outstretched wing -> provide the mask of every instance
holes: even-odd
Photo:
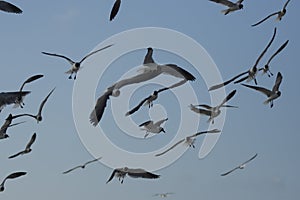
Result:
[[[98,98],[95,106],[93,111],[91,112],[90,117],[90,121],[93,126],[96,126],[98,124],[102,117],[107,104],[108,99],[109,101],[109,97],[112,93],[112,90],[107,90],[103,95]]]
[[[211,87],[210,87],[208,91],[210,91],[223,87],[227,85],[238,78],[248,73],[248,71],[244,72],[243,72],[239,74],[231,79],[220,84],[215,85]]]
[[[44,106],[48,99],[55,89],[56,88],[53,88],[42,102],[40,105],[38,113],[41,114],[42,112],[42,110]]]
[[[248,160],[241,164],[241,165],[245,165],[257,157],[258,154],[256,153],[255,155]]]
[[[282,81],[282,76],[280,72],[278,72],[276,79],[276,81],[272,89],[273,92],[275,92],[279,90],[280,85]]]
[[[184,69],[174,64],[168,64],[164,65],[160,65],[161,67],[162,72],[165,73],[169,74],[176,77],[183,78],[190,81],[194,81],[196,78],[190,73]]]
[[[114,177],[116,173],[118,170],[116,169],[114,169],[111,175],[107,181],[106,180],[106,184],[111,181]]]
[[[36,139],[36,133],[34,133],[31,138],[27,145],[26,144],[26,149],[29,149]]]
[[[110,47],[114,45],[113,44],[109,44],[111,45],[108,45],[100,49],[94,51],[88,54],[84,57],[82,59],[79,63],[82,63],[85,59],[94,54],[105,49]]]
[[[166,153],[177,146],[178,145],[183,142],[184,142],[185,139],[181,139],[183,140],[180,140],[176,143],[166,150],[162,152],[155,155],[156,156],[160,156]]]
[[[284,10],[285,10],[290,1],[291,0],[287,0],[287,1],[284,6],[283,9]]]
[[[168,118],[167,118],[160,120],[155,123],[155,125],[160,126],[160,125],[168,120]]]
[[[148,172],[143,169],[128,169],[128,176],[132,177],[133,178],[140,178],[155,179],[160,177],[161,176],[150,172]]]
[[[239,167],[235,167],[235,168],[225,173],[221,174],[221,176],[225,176],[229,174],[238,169],[239,169]]]
[[[0,10],[11,13],[14,13],[18,14],[22,13],[22,10],[16,6],[8,2],[4,1],[0,1]]]
[[[203,134],[210,133],[218,133],[222,131],[218,129],[211,129],[213,130],[206,131],[202,131],[194,134],[188,137],[190,137],[191,138],[196,137]]]
[[[139,109],[148,99],[152,97],[152,95],[149,96],[141,101],[138,105],[131,110],[126,113],[125,115],[128,116],[134,113],[139,110]]]
[[[64,58],[66,60],[72,65],[76,62],[67,57],[63,55],[55,54],[53,53],[41,52],[46,55],[60,57],[60,58]]]
[[[140,127],[149,125],[149,124],[154,122],[151,120],[147,120],[149,121],[144,122],[138,126]]]
[[[241,84],[244,86],[258,91],[263,93],[264,94],[269,97],[272,93],[273,92],[267,89],[262,87],[249,85],[245,84]]]
[[[121,2],[121,0],[116,0],[111,11],[110,16],[110,21],[112,21],[114,19],[118,12],[120,8]]]
[[[227,0],[209,0],[213,2],[222,4],[228,7],[232,7],[236,5],[232,2]]]
[[[85,163],[84,166],[85,166],[89,164],[97,161],[101,159],[103,157],[99,157],[99,158],[94,159]]]
[[[283,50],[287,45],[289,41],[288,39],[284,44],[280,46],[278,50],[271,56],[266,65],[269,65],[273,58]]]
[[[229,93],[221,103],[219,106],[220,107],[221,107],[228,101],[236,94],[236,90],[233,90],[233,91]]]
[[[20,88],[20,90],[18,91],[22,92],[23,88],[25,85],[26,84],[34,81],[38,79],[43,77],[45,75],[35,75],[33,76],[32,76],[26,80],[24,82]]]
[[[74,167],[68,170],[63,172],[63,174],[65,174],[69,173],[74,170],[78,168],[81,168],[81,166],[77,166],[75,167]]]
[[[24,153],[24,151],[21,151],[13,155],[8,157],[9,159],[14,158]]]
[[[275,12],[269,15],[263,19],[256,23],[251,25],[253,27],[258,25],[262,23],[271,17],[275,15],[277,15],[281,12],[280,11],[276,11],[278,12]]]
[[[27,174],[27,172],[15,172],[13,173],[12,173],[5,178],[1,184],[3,186],[6,180],[8,179],[12,179],[17,178],[21,176],[23,176]]]

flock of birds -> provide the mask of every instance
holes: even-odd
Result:
[[[160,75],[165,74],[181,79],[178,83],[154,91],[152,94],[140,101],[138,105],[127,112],[125,116],[131,115],[138,111],[144,104],[150,108],[158,97],[159,93],[178,87],[189,81],[195,81],[196,78],[189,72],[175,64],[159,64],[154,61],[153,56],[153,49],[148,47],[142,66],[136,75],[119,81],[109,86],[105,92],[98,98],[89,118],[91,124],[94,126],[98,125],[102,118],[108,101],[111,96],[116,97],[120,96],[120,89],[126,86],[148,81]],[[231,83],[236,84],[241,83],[242,86],[258,91],[264,94],[267,98],[263,104],[269,104],[272,109],[274,100],[280,97],[281,93],[279,89],[282,79],[282,74],[278,71],[273,88],[271,90],[264,87],[257,86],[256,74],[260,71],[270,77],[274,76],[270,69],[270,63],[287,45],[289,40],[283,43],[272,55],[263,68],[258,68],[259,63],[273,42],[277,33],[277,29],[275,28],[270,40],[251,68],[235,76],[229,80],[209,87],[209,91],[215,90],[225,86]],[[0,93],[0,111],[7,105],[13,104],[16,107],[24,108],[24,98],[31,92],[23,90],[26,85],[43,77],[43,75],[39,74],[32,76],[25,80],[18,91]],[[221,108],[237,108],[237,106],[228,105],[227,102],[235,96],[237,90],[232,90],[219,105],[213,106],[205,104],[200,104],[196,105],[190,104],[190,110],[197,114],[209,116],[208,123],[214,123],[214,120],[221,114]],[[54,87],[41,102],[37,114],[24,113],[15,115],[9,114],[4,123],[0,129],[0,139],[5,139],[9,137],[7,133],[8,128],[24,123],[24,121],[12,123],[15,118],[29,117],[34,118],[38,123],[42,121],[42,112],[45,105],[55,88]],[[126,175],[130,177],[137,178],[157,179],[161,176],[143,169],[137,168],[122,167],[114,169],[106,183],[111,181],[115,176],[122,184]],[[44,55],[62,58],[69,62],[72,67],[65,73],[69,74],[69,79],[76,79],[77,74],[83,62],[88,58],[93,55],[114,46],[111,44],[102,48],[92,52],[83,57],[78,63],[63,55],[54,53],[42,52]],[[154,156],[162,156],[182,143],[189,147],[195,148],[194,142],[196,137],[200,135],[207,134],[220,133],[222,130],[214,129],[199,132],[182,139],[177,142],[169,148]],[[151,133],[158,134],[165,131],[161,125],[169,119],[167,117],[156,122],[149,120],[140,124],[139,127],[146,131],[145,138]],[[228,7],[221,12],[226,15],[232,12],[243,9],[243,0],[239,0],[235,3],[228,0],[208,0]],[[281,20],[286,13],[286,9],[290,0],[288,0],[280,11],[276,11],[251,26],[258,26],[271,17],[277,15],[277,19]],[[0,1],[0,10],[11,13],[22,13],[22,10],[16,6],[6,1]],[[38,134],[34,133],[27,144],[25,149],[8,157],[10,159],[32,152],[31,148]],[[4,179],[0,186],[0,191],[4,191],[4,185],[7,180],[17,178],[26,175],[28,172],[13,172]],[[225,173],[220,176],[225,176],[238,169],[242,169],[251,161],[259,155],[257,153],[246,161]],[[111,11],[109,19],[111,21],[116,17],[121,5],[121,0],[116,0]],[[64,175],[78,169],[84,169],[87,165],[102,159],[100,157],[63,172]],[[160,193],[152,196],[166,197],[174,193]],[[243,83],[253,81],[255,85],[251,85]]]

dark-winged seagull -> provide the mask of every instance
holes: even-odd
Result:
[[[9,159],[17,157],[17,156],[27,154],[31,152],[32,151],[31,147],[34,142],[36,139],[36,133],[34,133],[31,138],[30,140],[23,151],[21,151],[13,155],[8,157]]]
[[[152,133],[159,134],[161,132],[165,133],[164,127],[163,129],[161,126],[161,124],[167,121],[169,119],[167,118],[160,120],[154,123],[154,121],[150,120],[143,123],[139,125],[139,127],[143,127],[142,130],[146,130],[146,133],[144,137],[145,138],[150,134],[148,133]]]
[[[74,170],[79,168],[83,169],[89,164],[97,161],[101,159],[103,157],[99,157],[99,158],[94,159],[83,164],[84,165],[79,165],[68,170],[63,172],[63,174],[66,174]]]
[[[152,195],[156,197],[158,197],[156,196],[163,198],[165,198],[173,194],[176,194],[172,192],[168,192],[166,193],[159,193]]]
[[[14,124],[10,124],[12,123],[12,114],[9,114],[9,115],[6,119],[4,123],[1,127],[0,130],[0,139],[4,139],[9,137],[9,135],[7,133],[7,129],[10,127],[21,124],[21,123],[25,123],[23,122],[19,122]]]
[[[12,173],[5,178],[0,185],[0,192],[3,192],[5,188],[4,186],[6,181],[6,180],[10,179],[14,179],[19,177],[22,176],[26,175],[28,173],[26,172],[15,172],[13,173]]]
[[[3,11],[10,13],[14,13],[18,14],[22,13],[22,10],[16,6],[8,2],[4,1],[0,1],[0,10]]]
[[[143,178],[152,179],[156,179],[160,177],[161,176],[147,171],[143,169],[138,168],[138,169],[129,168],[127,167],[122,167],[124,168],[120,168],[114,169],[111,175],[107,181],[106,183],[110,182],[114,177],[117,177],[121,183],[122,184],[126,175],[127,175],[133,178]]]
[[[242,5],[243,0],[239,0],[235,3],[232,2],[228,0],[210,0],[210,1],[221,4],[228,7],[228,9],[222,10],[222,13],[225,15],[229,14],[231,12],[236,11],[242,9],[243,9],[243,3]]]
[[[0,112],[1,112],[3,108],[7,105],[14,104],[14,107],[18,107],[19,105],[19,96],[21,95],[22,97],[22,99],[25,99],[23,98],[31,92],[29,91],[22,91],[21,93],[18,91],[16,92],[1,92],[0,95]]]
[[[112,8],[110,15],[110,21],[112,21],[114,19],[118,12],[120,8],[121,2],[121,0],[116,0]]]

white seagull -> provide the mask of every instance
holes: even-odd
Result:
[[[55,56],[58,57],[63,58],[69,62],[72,66],[71,67],[68,71],[64,72],[67,74],[71,74],[69,75],[69,79],[72,79],[72,75],[74,74],[74,76],[73,78],[75,81],[77,74],[77,73],[80,69],[82,62],[90,56],[96,53],[112,46],[112,44],[110,45],[108,45],[100,49],[94,51],[88,54],[84,57],[78,62],[76,62],[69,58],[63,55],[56,54],[52,53],[42,52],[43,54],[51,56]]]
[[[160,125],[168,120],[168,118],[164,119],[163,119],[156,122],[155,123],[151,120],[145,122],[139,125],[139,127],[144,127],[140,130],[146,130],[146,133],[144,137],[145,138],[150,134],[148,133],[152,133],[159,134],[161,132],[165,133],[165,132],[164,128],[160,127],[162,126]]]
[[[225,176],[229,174],[238,169],[244,169],[246,166],[246,164],[253,160],[253,159],[257,157],[258,154],[256,153],[255,155],[248,160],[238,166],[231,170],[225,173],[221,174],[221,176]]]
[[[118,12],[120,8],[121,2],[121,0],[116,0],[111,11],[110,16],[110,21],[112,21],[114,19]]]
[[[139,169],[134,169],[126,167],[122,167],[124,168],[120,168],[114,169],[111,175],[107,181],[106,183],[110,182],[114,177],[117,177],[121,183],[122,184],[126,175],[127,175],[133,178],[143,178],[152,179],[156,179],[160,177],[161,176],[147,171],[143,169],[137,168]]]
[[[22,176],[26,175],[28,173],[26,172],[15,172],[13,173],[12,173],[5,178],[0,185],[0,192],[3,192],[5,188],[4,186],[6,181],[6,180],[10,179],[14,179],[19,177]]]
[[[236,11],[242,9],[243,9],[243,3],[242,5],[243,0],[239,0],[235,3],[232,2],[228,0],[210,0],[210,1],[221,4],[228,7],[228,9],[222,10],[222,13],[225,15],[229,14],[231,12]]]
[[[9,159],[17,157],[17,156],[27,154],[31,152],[32,151],[31,147],[34,142],[36,139],[36,133],[34,133],[31,138],[30,140],[23,151],[21,151],[13,155],[8,157]]]
[[[217,129],[213,129],[213,130],[206,131],[202,131],[194,134],[185,138],[180,140],[176,143],[166,150],[162,152],[155,155],[156,156],[160,156],[166,153],[174,148],[180,144],[184,142],[184,144],[190,147],[191,147],[195,148],[194,143],[196,139],[196,137],[203,134],[212,133],[217,133],[221,132],[221,131]]]
[[[4,1],[0,1],[0,10],[3,11],[10,13],[14,13],[18,14],[22,13],[22,10],[16,6],[8,2]]]
[[[274,86],[273,86],[272,90],[267,89],[262,87],[254,86],[243,84],[242,85],[247,87],[258,91],[264,94],[268,97],[266,101],[264,101],[264,105],[265,104],[271,103],[270,104],[271,109],[273,106],[273,101],[281,96],[281,91],[279,91],[279,87],[282,81],[282,76],[280,72],[278,72]]]
[[[79,168],[84,169],[86,166],[87,165],[91,163],[95,162],[101,159],[103,157],[99,157],[99,158],[94,159],[83,164],[84,165],[79,165],[68,170],[63,172],[63,174],[66,174],[74,170]]]
[[[155,63],[152,57],[153,52],[153,48],[148,48],[146,56],[145,56],[142,68],[137,71],[141,72],[137,75],[130,78],[125,79],[121,80],[109,87],[107,89],[102,96],[99,97],[93,110],[90,115],[90,121],[93,126],[97,125],[101,119],[110,96],[116,97],[120,95],[120,89],[125,86],[138,83],[144,82],[154,78],[162,74],[166,74],[182,79],[179,83],[173,85],[181,85],[188,81],[194,81],[195,77],[190,73],[182,68],[174,64],[166,64],[162,65]]]
[[[277,16],[276,20],[281,21],[282,17],[286,14],[286,8],[288,4],[290,1],[291,0],[287,0],[285,4],[284,5],[283,9],[279,11],[273,13],[269,15],[260,21],[252,25],[251,26],[253,27],[258,25],[262,23],[271,17],[277,15]]]
[[[215,118],[220,115],[221,111],[220,108],[224,107],[237,108],[236,106],[227,105],[223,105],[228,101],[235,95],[236,91],[237,90],[233,90],[232,92],[228,94],[224,100],[218,105],[214,107],[204,104],[196,105],[192,105],[191,103],[190,108],[191,110],[197,113],[209,116],[209,118],[207,122],[212,122],[212,125],[214,122],[214,118]],[[202,107],[206,109],[198,108],[196,107]]]

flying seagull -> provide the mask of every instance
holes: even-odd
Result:
[[[190,73],[184,69],[174,64],[166,64],[162,65],[155,63],[152,57],[153,49],[150,47],[148,47],[146,56],[145,56],[142,68],[138,70],[140,73],[130,78],[124,79],[117,82],[111,86],[107,88],[103,95],[98,98],[95,106],[93,110],[90,115],[90,121],[93,126],[97,125],[101,119],[110,96],[118,97],[120,94],[120,89],[125,86],[138,83],[144,82],[154,78],[162,74],[166,74],[182,79],[179,83],[181,84],[173,84],[178,86],[183,84],[188,81],[194,81],[195,77]]]
[[[287,0],[287,1],[284,5],[283,9],[279,11],[273,13],[269,15],[260,21],[252,25],[251,26],[253,27],[258,25],[262,23],[271,17],[277,15],[277,16],[276,20],[281,21],[282,17],[286,14],[286,8],[288,4],[290,1],[291,0]]]
[[[253,159],[257,157],[258,154],[256,153],[255,155],[248,160],[243,163],[240,165],[229,171],[225,173],[221,174],[221,176],[225,176],[229,174],[238,169],[244,169],[246,166],[246,164],[253,160]]]
[[[96,53],[112,46],[112,44],[110,45],[108,45],[100,49],[94,51],[88,54],[84,57],[78,62],[76,62],[69,58],[63,55],[56,54],[52,53],[42,52],[43,54],[51,56],[55,56],[58,57],[63,58],[69,62],[72,66],[71,67],[68,71],[64,72],[67,74],[71,74],[69,75],[69,79],[72,79],[72,75],[75,74],[73,78],[75,80],[78,72],[81,66],[81,63],[90,56]]]
[[[252,80],[254,80],[255,84],[257,84],[256,78],[257,70],[258,72],[257,66],[259,63],[259,62],[264,55],[267,51],[268,49],[271,45],[275,38],[277,29],[275,28],[274,27],[274,32],[272,37],[270,41],[265,48],[256,61],[253,67],[251,68],[247,71],[241,73],[231,79],[220,84],[215,85],[209,88],[209,91],[211,91],[225,86],[234,81],[235,84],[238,83],[242,82],[246,80],[248,82]],[[236,81],[235,80],[246,74],[248,75]]]
[[[68,170],[63,172],[63,174],[66,174],[76,169],[80,168],[84,169],[86,166],[87,165],[91,163],[95,162],[101,159],[103,157],[99,157],[99,158],[94,159],[83,164],[84,165],[79,165]]]
[[[23,151],[21,151],[13,155],[8,157],[9,159],[17,157],[17,156],[26,154],[31,152],[32,151],[31,147],[34,142],[36,139],[36,133],[34,133],[31,138],[30,140]]]
[[[166,193],[158,193],[153,195],[153,196],[157,196],[163,198],[165,198],[175,193],[171,192],[168,192]]]
[[[12,173],[6,177],[0,185],[0,192],[3,192],[5,188],[4,185],[7,179],[12,179],[19,178],[17,177],[23,176],[27,174],[27,172],[15,172],[13,173]]]
[[[222,10],[222,13],[225,15],[229,14],[231,12],[236,11],[242,9],[243,9],[243,3],[242,5],[243,0],[239,0],[235,3],[232,2],[228,0],[210,0],[210,1],[221,4],[228,7],[228,9]]]
[[[156,179],[160,177],[161,176],[147,171],[143,169],[137,168],[139,169],[134,169],[126,167],[122,167],[124,168],[120,168],[114,169],[111,175],[107,181],[106,183],[110,182],[114,177],[117,177],[121,183],[122,184],[126,175],[127,175],[133,178],[143,178],[152,179]]]
[[[23,98],[31,92],[29,91],[23,91],[20,93],[19,91],[17,92],[1,92],[0,95],[0,113],[2,110],[6,105],[15,104],[15,106],[18,106],[19,104],[19,98],[20,94],[22,96],[22,99],[25,99]]]
[[[224,107],[237,108],[236,106],[227,105],[223,105],[228,101],[236,94],[236,90],[233,90],[233,91],[229,93],[223,101],[218,105],[214,107],[209,106],[209,105],[204,104],[196,105],[192,105],[191,103],[190,108],[191,110],[197,113],[209,116],[208,122],[212,122],[213,125],[214,121],[214,117],[215,118],[220,115],[221,111],[220,108]],[[200,108],[196,108],[198,107],[202,107],[205,109]]]
[[[185,138],[180,140],[176,143],[166,150],[162,152],[155,155],[156,156],[160,156],[166,153],[174,148],[180,144],[184,142],[184,144],[190,147],[191,147],[195,148],[194,143],[196,139],[195,138],[200,135],[210,133],[217,133],[221,132],[221,131],[217,129],[213,129],[213,130],[206,131],[202,131],[189,136]]]
[[[11,124],[12,122],[12,114],[9,114],[9,115],[6,119],[3,125],[1,126],[0,131],[0,139],[4,139],[9,137],[8,133],[7,135],[7,130],[8,128],[19,124],[23,123],[25,122],[14,123],[16,124]]]
[[[143,127],[142,130],[146,130],[146,133],[144,137],[145,139],[149,134],[150,133],[154,133],[159,134],[161,132],[165,133],[164,127],[163,129],[161,126],[161,124],[167,121],[169,119],[167,118],[160,120],[154,123],[152,120],[147,121],[139,125],[139,127]]]
[[[37,114],[35,115],[24,113],[26,114],[21,114],[13,116],[13,119],[19,117],[24,116],[28,116],[33,118],[37,120],[37,122],[38,124],[41,120],[42,122],[42,110],[44,106],[48,99],[55,89],[56,88],[53,88],[41,103]]]
[[[116,0],[111,11],[110,16],[110,21],[112,21],[114,19],[118,12],[120,8],[121,2],[121,0]]]
[[[267,73],[268,77],[273,76],[273,74],[270,70],[270,63],[274,57],[282,51],[287,45],[289,41],[288,39],[283,45],[282,43],[282,47],[281,45],[278,50],[271,56],[267,63],[264,67],[265,68],[260,68],[259,71],[263,71],[263,74]]]
[[[8,2],[4,1],[0,1],[0,10],[3,11],[10,13],[14,13],[18,14],[22,13],[22,10],[16,6]]]
[[[271,103],[270,104],[271,109],[273,106],[273,101],[281,96],[281,91],[279,91],[279,87],[282,81],[282,76],[280,72],[278,72],[276,80],[274,85],[272,89],[272,90],[267,89],[262,87],[254,86],[243,84],[242,85],[253,89],[258,91],[264,94],[268,97],[266,101],[264,101],[264,105],[265,104]]]

